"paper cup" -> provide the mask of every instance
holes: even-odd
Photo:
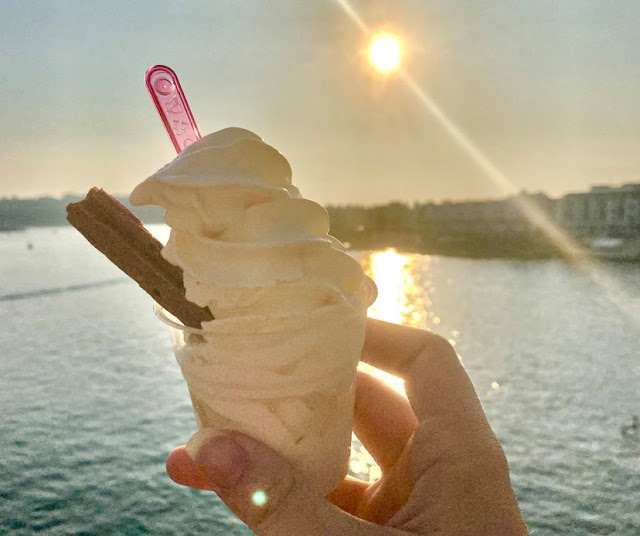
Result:
[[[282,454],[305,476],[311,486],[324,495],[339,485],[348,469],[353,419],[355,374],[364,341],[365,313],[343,304],[323,307],[308,314],[270,317],[248,317],[214,320],[199,330],[185,327],[157,306],[156,313],[169,327],[176,357],[188,386],[199,430],[238,430],[263,442]]]

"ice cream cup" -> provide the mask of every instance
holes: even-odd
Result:
[[[352,430],[356,371],[364,339],[365,313],[345,304],[322,307],[304,315],[293,315],[223,319],[205,323],[202,330],[185,327],[159,306],[155,307],[156,314],[169,327],[175,354],[188,387],[200,433],[228,430],[238,430],[263,442],[286,457],[318,492],[327,494],[339,485],[348,469]]]

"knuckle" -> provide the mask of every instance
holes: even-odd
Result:
[[[458,356],[450,342],[442,336],[430,331],[424,331],[418,353],[412,363],[412,365],[434,365],[442,367],[451,367],[452,365],[459,366],[460,362]]]
[[[472,426],[460,428],[456,423],[449,421],[423,421],[416,430],[412,439],[415,453],[420,453],[414,462],[421,472],[426,472],[436,467],[455,467],[458,474],[471,476],[480,475],[484,479],[488,474],[498,479],[508,477],[509,471],[507,459],[502,447],[488,425],[479,428],[474,430]]]
[[[467,459],[475,470],[478,470],[484,474],[492,474],[496,476],[509,475],[507,458],[502,447],[488,425],[486,429],[477,434],[477,439],[471,444],[466,444],[465,454],[467,455]]]
[[[458,360],[456,352],[450,342],[442,336],[428,331],[428,345],[424,345],[426,349],[432,357],[449,360],[455,358],[456,362]]]
[[[497,471],[507,474],[509,473],[508,461],[506,456],[504,450],[495,436],[492,433],[491,441],[491,445],[489,448],[488,457],[493,463]]]

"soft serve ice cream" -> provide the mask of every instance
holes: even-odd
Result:
[[[173,331],[176,355],[189,390],[200,429],[236,429],[253,436],[285,455],[324,494],[339,484],[347,470],[352,421],[355,372],[364,340],[366,309],[375,297],[375,284],[364,275],[358,262],[344,252],[340,242],[328,235],[330,218],[321,206],[303,198],[291,181],[291,167],[282,155],[251,132],[238,128],[230,128],[208,135],[185,149],[173,161],[143,182],[132,193],[131,200],[134,205],[151,204],[164,206],[171,234],[162,254],[169,262],[182,267],[187,299],[211,310],[215,320],[203,323],[201,331],[186,328]]]

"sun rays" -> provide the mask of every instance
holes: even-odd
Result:
[[[634,313],[635,307],[631,304],[620,285],[607,271],[605,265],[588,255],[578,242],[533,202],[524,196],[515,196],[514,200],[518,209],[538,228],[542,231],[561,253],[602,289],[607,298],[616,304],[620,311],[630,316],[636,323],[640,325],[640,315]],[[464,156],[472,161],[495,186],[506,195],[511,195],[519,191],[513,182],[449,116],[428,93],[407,71],[397,64],[398,77],[419,103],[430,119],[435,120],[459,148]],[[374,36],[374,32],[347,0],[334,0],[359,29],[370,38]]]

